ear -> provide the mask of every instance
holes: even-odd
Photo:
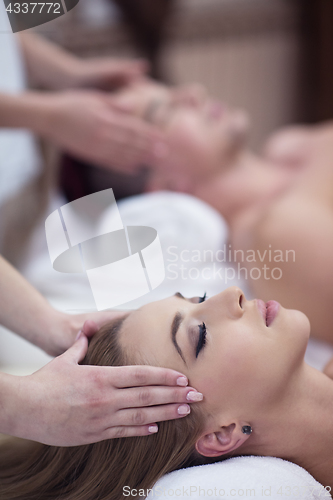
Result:
[[[241,430],[241,426],[237,425],[235,423],[221,427],[217,432],[207,433],[200,437],[196,443],[195,447],[199,454],[208,457],[214,457],[229,453],[238,448],[249,438],[249,435],[245,435]]]

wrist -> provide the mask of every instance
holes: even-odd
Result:
[[[30,130],[39,135],[44,135],[53,112],[54,104],[53,106],[54,97],[52,93],[48,93],[28,91],[20,94],[0,94],[0,127],[17,128],[25,128]]]
[[[45,319],[45,327],[39,347],[40,347],[51,356],[58,356],[68,349],[73,344],[78,333],[83,323],[82,321],[78,321],[75,316],[74,316],[52,309]]]
[[[45,398],[43,392],[43,382],[35,381],[33,375],[23,376],[17,376],[0,373],[0,433],[15,437],[32,440],[38,440],[38,432],[40,428],[38,422],[38,418],[43,423],[43,418],[42,411],[45,405]]]
[[[65,89],[71,89],[80,88],[84,87],[87,70],[87,61],[83,59],[76,58],[71,61],[71,63],[66,66],[66,70],[64,72],[63,80],[65,83],[63,87]]]
[[[19,400],[20,384],[22,377],[11,375],[4,373],[0,373],[0,433],[19,437],[17,433],[19,426],[19,421],[18,423],[19,416],[22,411],[21,404]]]
[[[37,135],[45,138],[49,138],[51,134],[52,126],[57,105],[58,92],[41,92],[35,93],[31,92],[28,97],[27,112],[27,120],[30,119],[30,129]]]

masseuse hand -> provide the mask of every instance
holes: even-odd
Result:
[[[143,76],[149,68],[148,61],[141,59],[122,59],[106,57],[104,58],[82,59],[75,59],[75,63],[70,66],[70,77],[68,87],[81,88],[94,88],[108,91],[121,86],[129,84],[132,81]]]
[[[157,428],[149,429],[149,425],[158,421],[185,416],[187,413],[178,413],[178,408],[189,410],[186,402],[188,393],[197,394],[192,388],[185,387],[187,382],[181,374],[171,370],[146,366],[134,367],[83,366],[78,364],[85,357],[88,346],[87,337],[94,335],[101,325],[126,313],[118,311],[103,312],[78,315],[70,315],[57,311],[0,255],[0,323],[52,355],[63,353],[34,374],[23,377],[0,373],[0,432],[18,437],[40,441],[46,444],[68,446],[89,443],[114,437],[150,434]],[[79,328],[83,330],[79,339],[73,342]]]
[[[116,169],[127,172],[133,172],[136,168],[146,164],[155,164],[160,160],[161,150],[165,154],[166,147],[162,133],[150,125],[133,116],[124,109],[121,109],[113,103],[112,97],[102,92],[94,91],[75,90],[55,93],[46,98],[42,120],[38,124],[37,131],[40,135],[45,136],[65,150],[82,159],[103,167]]]
[[[8,433],[51,445],[62,446],[70,446],[86,444],[112,438],[147,435],[157,432],[156,422],[186,416],[189,412],[188,401],[199,401],[203,397],[192,388],[186,387],[187,379],[182,374],[172,370],[148,366],[110,367],[79,365],[87,351],[88,341],[82,330],[79,337],[71,348],[35,373],[26,377],[14,377],[21,379],[16,393],[10,404],[18,407],[10,409],[15,418]],[[186,398],[189,393],[195,396],[193,400]],[[88,322],[83,327],[91,331]]]

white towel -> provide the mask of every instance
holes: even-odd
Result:
[[[148,496],[146,500],[152,500],[156,498],[171,499],[180,498],[184,499],[199,500],[206,497],[212,500],[223,499],[259,499],[279,500],[283,499],[316,500],[332,497],[327,490],[310,475],[307,471],[295,464],[278,458],[270,457],[246,456],[232,458],[222,462],[179,470],[166,475],[157,482]]]

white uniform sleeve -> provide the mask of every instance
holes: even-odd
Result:
[[[24,187],[31,179],[37,175],[41,167],[41,160],[35,140],[32,134],[26,130],[0,129],[0,210],[2,204],[8,199]],[[26,83],[24,67],[16,37],[12,32],[3,1],[0,1],[0,92],[13,93],[21,93],[26,87]]]

